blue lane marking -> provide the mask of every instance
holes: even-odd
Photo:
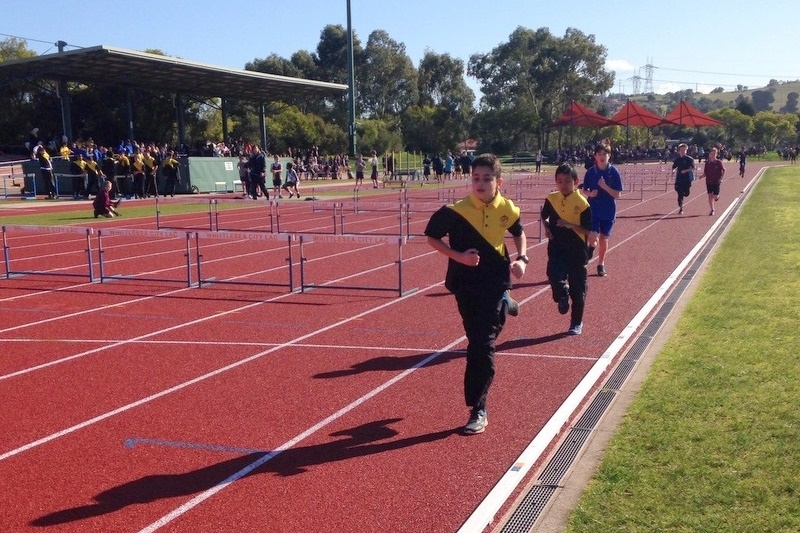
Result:
[[[144,444],[156,446],[163,446],[190,449],[194,449],[248,454],[253,453],[269,453],[268,450],[251,449],[218,445],[205,444],[153,439],[141,438],[126,438],[123,444],[125,448],[133,448],[137,445]]]

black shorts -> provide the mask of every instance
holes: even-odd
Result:
[[[280,187],[282,182],[281,178],[279,177],[274,177],[272,181],[274,187]]]
[[[712,194],[718,196],[720,193],[720,184],[718,183],[714,184],[706,182],[706,186],[707,192],[708,194]]]

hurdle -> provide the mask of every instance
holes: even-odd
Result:
[[[230,204],[238,206],[244,209],[257,209],[260,216],[263,212],[260,210],[265,205],[268,209],[268,215],[269,233],[280,233],[280,222],[279,203],[275,200],[270,200],[265,203],[257,201],[238,199],[234,198],[209,199],[213,206],[209,208],[213,210],[214,225],[208,229],[215,231],[255,232],[260,234],[266,230],[248,228],[230,227],[225,226],[221,221],[220,211],[219,206],[223,204]],[[222,210],[225,212],[230,212],[235,213],[237,210]]]
[[[186,230],[189,228],[179,228],[172,226],[165,225],[162,221],[162,205],[182,203],[180,204],[208,204],[208,230],[214,230],[215,206],[216,208],[215,199],[198,199],[192,198],[176,200],[172,199],[166,202],[159,199],[159,195],[155,197],[156,230],[171,230],[182,229]]]
[[[102,283],[108,280],[124,280],[181,283],[185,281],[187,287],[192,287],[191,250],[191,232],[185,231],[160,229],[156,230],[136,229],[125,229],[103,228],[97,230],[97,236],[99,259],[100,282]],[[157,239],[184,239],[185,244],[186,272],[185,278],[163,278],[138,275],[110,275],[106,273],[106,250],[103,245],[103,236],[110,237],[115,236],[119,237]],[[175,267],[167,267],[162,270],[168,270]]]
[[[24,199],[36,199],[37,195],[36,188],[36,174],[30,173],[25,174],[11,174],[3,176],[3,198],[6,199],[13,197],[20,197]],[[10,178],[12,182],[12,187],[20,187],[16,179],[22,179],[22,189],[26,192],[21,192],[18,188],[16,193],[10,192],[7,181]],[[28,192],[25,189],[25,179],[30,179],[32,186],[32,191]]]
[[[399,219],[399,231],[397,235],[403,236],[403,211],[406,205],[405,203],[381,202],[375,202],[365,203],[359,202],[358,207],[352,209],[354,214],[374,212],[379,212],[398,213]],[[345,224],[345,208],[343,203],[339,203],[339,235],[346,235]],[[334,218],[334,234],[336,234],[335,216]],[[380,235],[376,233],[371,233],[371,235]],[[395,235],[393,234],[379,234],[382,235]]]
[[[345,235],[309,234],[300,234],[297,238],[299,242],[300,285],[299,289],[301,293],[305,293],[307,289],[320,288],[359,290],[396,292],[399,298],[418,289],[405,291],[403,287],[403,246],[406,239],[396,236]],[[321,285],[306,282],[306,264],[309,260],[306,256],[304,246],[311,243],[355,244],[360,245],[385,244],[397,246],[397,285],[387,287],[351,285],[335,285],[328,283]],[[361,272],[354,275],[360,276],[365,272]]]
[[[284,233],[258,233],[251,231],[235,231],[221,230],[223,231],[194,232],[197,274],[197,287],[201,288],[208,284],[247,285],[288,287],[289,292],[294,292],[294,265],[292,244],[297,238],[294,234]],[[279,283],[251,281],[244,281],[232,279],[221,279],[217,277],[205,278],[202,271],[203,263],[203,256],[201,252],[201,239],[217,241],[238,239],[247,241],[268,242],[277,242],[286,241],[288,254],[286,261],[288,262],[288,283]]]
[[[56,198],[60,197],[59,178],[68,178],[71,180],[74,178],[81,178],[83,183],[83,187],[86,189],[88,185],[87,180],[87,175],[83,174],[54,173],[54,180],[55,192]],[[77,190],[73,190],[73,197],[77,194]]]
[[[18,225],[8,226],[4,225],[2,228],[2,235],[4,255],[4,260],[6,272],[6,278],[9,279],[13,276],[36,275],[88,278],[90,283],[94,281],[94,277],[91,244],[91,235],[94,233],[92,228],[72,226],[50,226]],[[65,272],[35,270],[15,271],[11,269],[11,250],[8,240],[8,231],[44,234],[74,234],[86,236],[86,250],[88,272],[84,274]]]

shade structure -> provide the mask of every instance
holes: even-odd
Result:
[[[621,125],[628,126],[636,126],[649,128],[666,124],[674,124],[674,123],[654,113],[630,100],[628,100],[623,108],[610,119]]]
[[[677,125],[683,126],[696,127],[715,126],[724,125],[724,123],[709,116],[703,113],[683,100],[681,100],[677,106],[670,112],[664,118]]]
[[[617,125],[617,123],[589,109],[578,102],[573,100],[564,112],[551,126],[600,127]]]

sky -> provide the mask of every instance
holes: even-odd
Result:
[[[416,67],[427,50],[464,60],[465,66],[472,54],[485,54],[504,42],[520,26],[533,30],[545,27],[556,37],[563,37],[567,28],[579,29],[607,49],[606,69],[615,72],[615,84],[611,91],[632,94],[644,92],[650,71],[653,91],[659,94],[689,89],[706,94],[718,86],[730,92],[740,85],[753,89],[766,86],[770,80],[789,81],[800,79],[800,64],[794,43],[798,29],[796,0],[770,0],[764,3],[740,0],[675,1],[666,3],[628,0],[584,1],[535,2],[531,0],[395,0],[350,0],[353,31],[364,45],[371,31],[383,29],[396,41],[403,44]],[[141,51],[152,48],[186,60],[235,69],[274,53],[288,59],[297,50],[315,51],[322,29],[329,24],[347,25],[347,0],[298,0],[269,2],[230,0],[219,2],[141,0],[126,7],[93,0],[83,0],[69,9],[32,8],[30,1],[4,0],[0,29],[0,41],[10,36],[25,39],[29,48],[40,54],[57,52],[56,41],[68,42],[67,50],[101,45]],[[469,84],[480,98],[478,81],[468,79]]]

